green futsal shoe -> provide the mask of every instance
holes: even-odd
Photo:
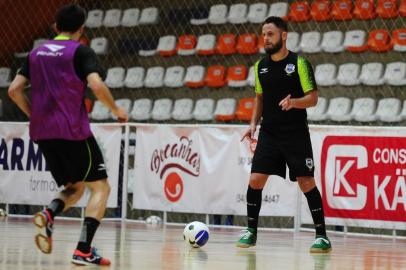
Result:
[[[327,253],[331,251],[332,249],[330,240],[325,236],[322,236],[318,235],[315,240],[310,249],[310,253]]]
[[[237,243],[236,246],[242,248],[246,248],[251,247],[256,245],[257,235],[257,230],[252,228],[248,228],[244,230],[243,230]]]

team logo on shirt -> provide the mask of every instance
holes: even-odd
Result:
[[[306,161],[306,165],[308,168],[310,172],[313,168],[314,167],[313,160],[312,158],[306,158],[305,163]]]
[[[289,75],[294,72],[295,72],[295,65],[293,64],[287,64],[285,68],[285,71],[287,75]]]
[[[268,72],[268,68],[261,68],[260,72],[258,73],[263,74]]]

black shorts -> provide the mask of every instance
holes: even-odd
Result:
[[[38,145],[44,156],[48,167],[58,186],[66,185],[68,183],[75,183],[81,181],[86,181],[91,182],[107,178],[105,163],[100,149],[94,137],[93,136],[84,140],[76,141],[57,139],[41,140],[37,141]]]
[[[260,130],[257,144],[252,163],[251,173],[258,173],[270,175],[277,175],[283,178],[286,178],[286,165],[289,167],[290,181],[297,181],[296,177],[307,176],[314,176],[314,166],[312,149],[309,131],[306,124],[306,127],[302,127],[275,131],[276,130],[270,131],[263,128]]]

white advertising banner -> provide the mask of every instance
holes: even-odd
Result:
[[[133,204],[134,208],[178,212],[246,215],[246,195],[253,152],[255,145],[250,145],[248,140],[240,141],[246,127],[181,126],[155,125],[137,125],[136,141],[135,174],[135,179]],[[296,215],[297,193],[296,184],[275,176],[269,180],[263,192],[261,215],[271,216],[292,216]]]
[[[311,135],[316,166],[315,177],[322,195],[326,221],[329,224],[396,229],[406,229],[406,128],[402,127],[391,128],[387,127],[365,127],[311,126]],[[303,196],[302,203],[301,219],[302,223],[312,223],[306,200]]]
[[[38,145],[32,142],[29,138],[29,128],[27,123],[6,123],[2,122],[0,126],[0,203],[38,205],[47,205],[54,198],[56,193],[61,190],[56,184],[47,168],[45,160],[38,148]],[[111,187],[111,192],[108,201],[108,207],[117,207],[118,191],[118,180],[122,127],[115,125],[92,125],[91,128],[102,152],[104,157]],[[89,194],[87,190],[82,199],[78,202],[77,206],[86,206]]]

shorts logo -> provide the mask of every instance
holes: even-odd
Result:
[[[289,75],[294,72],[295,72],[295,65],[293,64],[287,64],[285,68],[285,71],[287,75]]]
[[[102,163],[98,165],[99,169],[98,167],[98,171],[105,171],[106,169],[106,167],[104,163]]]
[[[305,163],[309,170],[310,171],[312,170],[314,166],[313,159],[311,158],[306,158]]]

